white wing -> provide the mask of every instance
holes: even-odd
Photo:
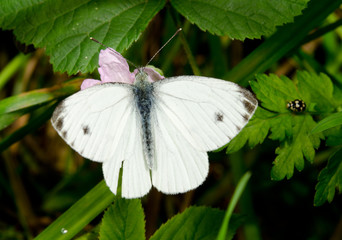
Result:
[[[146,165],[143,155],[141,135],[139,126],[140,122],[137,110],[133,100],[131,86],[127,84],[113,83],[108,83],[91,87],[81,91],[69,97],[60,103],[53,114],[51,121],[53,126],[64,140],[76,151],[84,157],[96,161],[103,162],[103,171],[106,183],[114,194],[116,194],[118,183],[118,178],[120,169],[123,161],[122,190],[122,196],[126,198],[133,198],[145,195],[151,189],[151,181],[148,168]]]
[[[203,77],[189,76],[181,76],[179,77],[169,78],[154,83],[155,101],[155,124],[153,131],[155,142],[156,159],[154,168],[152,170],[152,182],[155,187],[161,191],[167,193],[176,193],[185,192],[199,186],[206,178],[208,171],[208,158],[206,152],[219,148],[227,143],[240,132],[241,129],[245,126],[257,107],[257,101],[251,93],[238,85],[233,83],[217,79]]]

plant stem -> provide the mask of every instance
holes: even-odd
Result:
[[[262,240],[261,235],[258,223],[254,212],[253,205],[253,200],[251,190],[249,186],[247,186],[241,198],[239,206],[240,206],[240,210],[241,214],[248,215],[248,220],[244,226],[244,234],[246,240]],[[236,183],[246,171],[244,156],[242,150],[237,152],[229,155],[230,163],[231,161],[232,171]]]
[[[187,56],[191,67],[193,71],[194,75],[201,76],[201,73],[197,65],[194,57],[192,53],[189,45],[186,39],[184,32],[180,32],[180,36],[181,42],[184,48],[185,52]],[[175,10],[172,8],[170,12],[173,19],[177,27],[180,28],[181,26],[180,22],[176,15]],[[187,21],[185,21],[184,25],[186,29],[189,28],[190,23]]]
[[[229,227],[229,223],[230,219],[239,199],[241,196],[247,184],[247,183],[251,176],[251,174],[250,172],[246,172],[241,178],[237,185],[229,204],[227,210],[222,224],[218,235],[217,240],[222,240],[226,239],[227,232]]]
[[[23,54],[18,54],[15,58],[11,60],[11,61],[0,73],[0,89],[4,88],[3,87],[11,78],[28,60],[30,56],[30,54],[25,55]]]

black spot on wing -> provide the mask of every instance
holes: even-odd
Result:
[[[249,119],[249,115],[248,114],[244,114],[243,117],[245,121],[248,121]]]
[[[237,132],[240,132],[241,131],[241,127],[240,127],[236,125]]]
[[[67,131],[63,131],[62,134],[63,138],[65,138],[66,140],[67,136]]]
[[[219,122],[223,122],[224,117],[222,113],[215,113],[215,120]]]
[[[251,114],[254,110],[255,109],[255,105],[251,104],[249,101],[245,100],[243,102],[244,106],[247,111],[247,112]]]
[[[65,108],[65,105],[63,100],[55,109],[52,116],[52,121],[55,122],[56,122],[56,120],[60,117],[63,112]]]
[[[242,88],[241,87],[240,92],[251,104],[252,102],[252,105],[257,105],[257,103],[258,103],[256,98],[254,94],[247,90],[247,89]]]
[[[82,128],[84,135],[86,135],[90,134],[90,130],[89,126],[82,126]]]
[[[62,129],[64,121],[62,117],[60,117],[57,121],[55,127],[56,125],[57,130],[61,131],[60,130]]]

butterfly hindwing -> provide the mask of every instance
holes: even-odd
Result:
[[[184,137],[174,124],[168,119],[168,115],[160,108],[158,103],[156,107],[157,110],[155,116],[156,120],[153,129],[156,153],[155,154],[155,162],[153,163],[152,176],[152,183],[159,191],[170,194],[182,193],[195,188],[201,184],[207,176],[209,167],[208,156],[206,152],[195,149]]]

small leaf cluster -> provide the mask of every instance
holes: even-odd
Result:
[[[218,234],[225,212],[214,208],[193,206],[188,208],[183,212],[176,215],[165,223],[151,236],[150,240],[165,239],[215,239]],[[121,198],[116,198],[113,203],[105,212],[98,232],[100,240],[123,239],[131,240],[145,239],[145,219],[143,208],[139,199],[130,200]],[[237,215],[233,215],[229,227],[226,239],[232,239],[237,229],[242,223],[243,217]]]
[[[249,147],[253,147],[264,142],[266,138],[279,142],[279,146],[275,150],[276,155],[271,172],[271,178],[274,180],[290,179],[293,175],[295,169],[302,171],[305,165],[305,160],[312,164],[314,162],[315,152],[321,145],[321,141],[330,137],[336,136],[336,132],[329,131],[323,132],[321,126],[326,125],[325,129],[342,124],[341,116],[337,121],[335,116],[340,116],[340,113],[336,113],[341,104],[342,96],[338,88],[334,89],[334,85],[329,77],[323,73],[319,74],[311,73],[304,71],[298,71],[296,79],[292,80],[284,76],[279,77],[273,74],[268,75],[264,74],[260,74],[256,76],[256,81],[251,81],[251,87],[260,102],[260,106],[251,120],[238,136],[231,141],[227,148],[227,153],[231,153],[238,150],[248,143]],[[326,168],[324,168],[318,178],[318,183],[316,187],[315,205],[321,205],[327,200],[331,202],[333,198],[336,187],[341,193],[342,187],[342,168],[341,170],[342,159],[337,157],[340,155],[339,151],[332,155]],[[296,99],[300,99],[306,103],[307,110],[303,112],[294,112],[287,108],[287,103]],[[317,119],[326,118],[319,124],[317,124]],[[326,121],[333,118],[332,124],[328,125]]]

